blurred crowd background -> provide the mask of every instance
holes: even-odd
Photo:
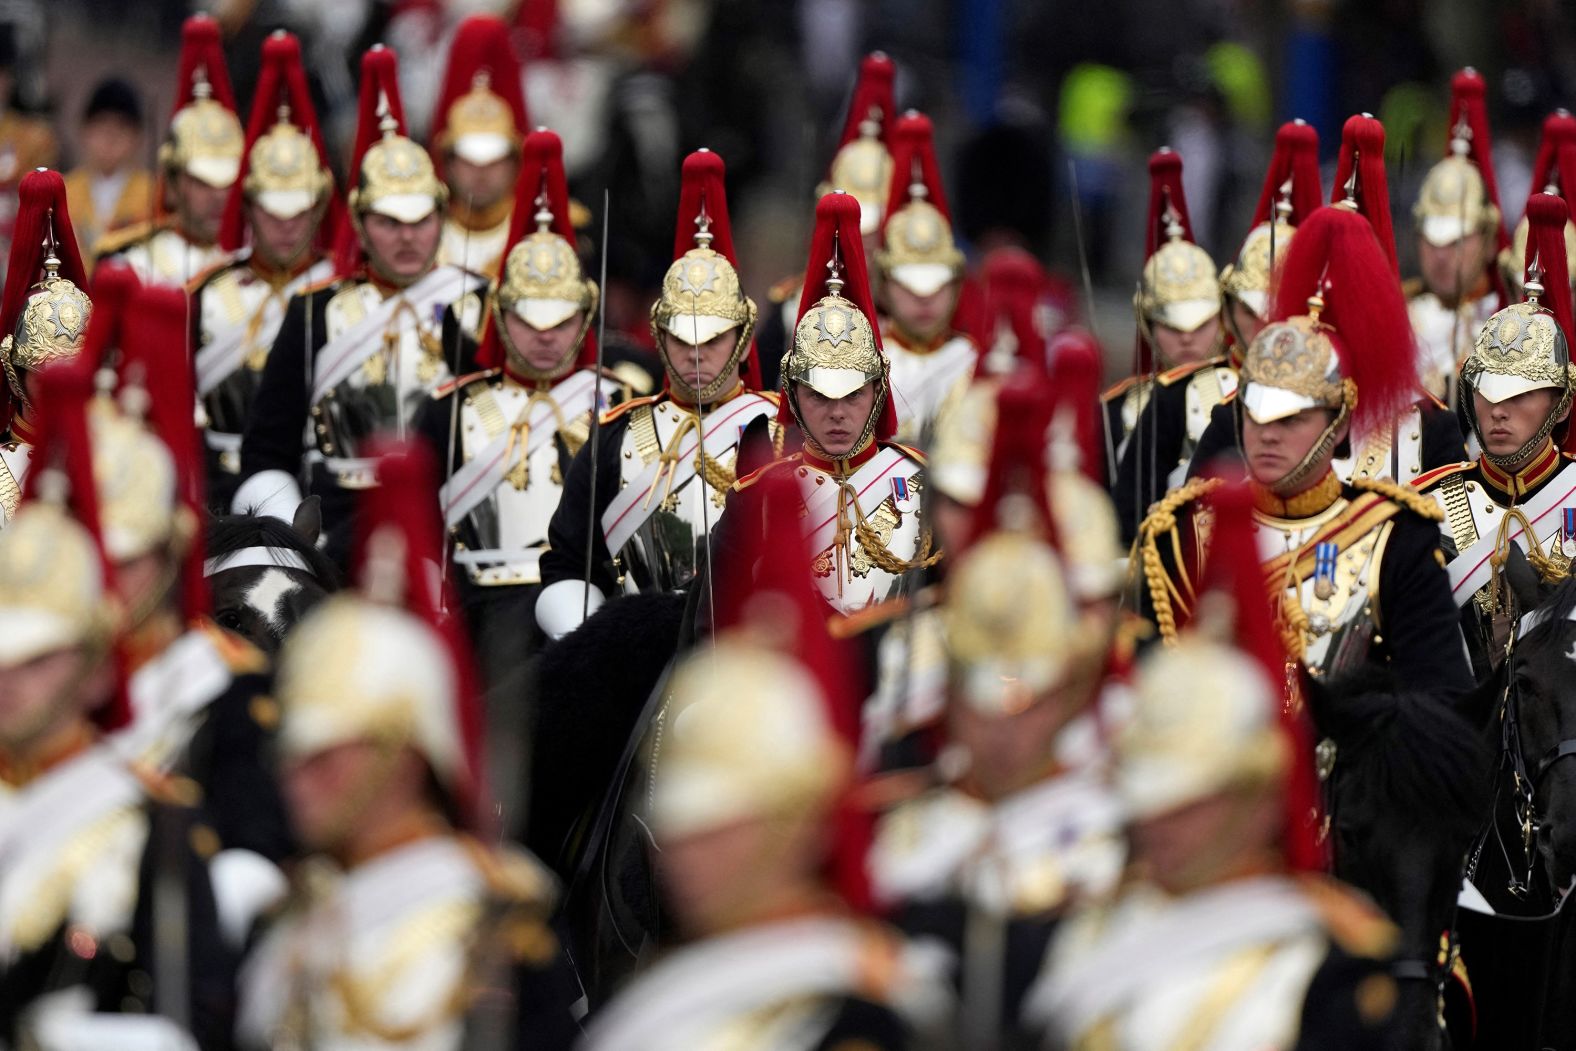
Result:
[[[469,13],[496,12],[517,25],[531,119],[563,134],[572,191],[593,217],[582,234],[592,251],[601,244],[604,191],[608,200],[608,324],[639,336],[669,256],[681,158],[692,148],[709,145],[727,160],[736,232],[747,290],[761,303],[774,282],[802,268],[814,194],[834,147],[858,61],[870,48],[886,49],[899,64],[898,103],[933,116],[959,236],[972,257],[1002,241],[1022,243],[1063,275],[1106,346],[1108,372],[1125,374],[1133,324],[1128,302],[1140,266],[1149,151],[1166,143],[1182,154],[1194,231],[1219,262],[1230,257],[1245,234],[1278,121],[1299,116],[1314,124],[1332,166],[1344,117],[1365,110],[1383,119],[1404,271],[1411,273],[1406,217],[1426,168],[1445,151],[1449,73],[1472,64],[1487,77],[1499,186],[1512,224],[1520,217],[1541,118],[1576,95],[1576,5],[1554,0],[535,0],[0,0],[0,96],[10,101],[0,124],[0,183],[31,166],[149,169],[171,108],[181,19],[200,8],[219,19],[238,97],[245,113],[264,36],[280,26],[300,35],[334,156],[342,164],[353,132],[358,55],[379,40],[397,49],[412,132],[425,135],[453,27]]]

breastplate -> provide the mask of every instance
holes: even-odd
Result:
[[[1382,429],[1371,435],[1356,448],[1351,456],[1333,460],[1332,467],[1343,482],[1349,483],[1356,478],[1389,478],[1406,485],[1422,473],[1421,453],[1422,445],[1421,410],[1414,405],[1392,427]]]
[[[420,318],[416,324],[400,326],[392,321],[381,346],[312,407],[314,437],[319,451],[324,457],[346,459],[362,457],[364,444],[373,437],[392,434],[405,435],[415,413],[432,391],[452,377],[441,341],[441,316]],[[382,303],[382,295],[372,283],[356,282],[337,292],[324,307],[327,338],[330,342],[363,319],[370,310]]]
[[[19,506],[28,468],[32,446],[26,443],[0,443],[0,526],[6,525],[14,517]]]
[[[232,331],[255,324],[272,293],[271,286],[240,267],[212,281],[203,291],[199,337],[204,347]],[[202,398],[208,429],[225,434],[238,434],[244,431],[247,416],[260,382],[261,373],[278,328],[265,332],[260,330],[250,335],[247,349],[241,365]]]
[[[903,591],[908,569],[896,563],[913,561],[922,551],[921,494],[927,482],[915,463],[909,462],[860,498],[848,494],[845,517],[851,532],[844,543],[834,542],[815,553],[811,569],[822,598],[836,611],[846,615],[897,597]],[[838,485],[836,477],[807,464],[799,464],[793,471],[806,500],[823,487]],[[869,529],[862,537],[856,527],[862,521]]]

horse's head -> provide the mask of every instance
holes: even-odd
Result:
[[[1431,696],[1397,691],[1382,678],[1368,674],[1359,679],[1312,686],[1309,705],[1319,734],[1335,743],[1334,769],[1326,784],[1336,876],[1368,893],[1401,929],[1396,968],[1405,998],[1401,1007],[1415,1025],[1413,1047],[1439,1047],[1435,1010],[1436,991],[1443,977],[1438,961],[1441,935],[1451,927],[1465,856],[1489,812],[1492,752],[1474,727],[1453,710]]]
[[[1527,635],[1517,646],[1506,704],[1506,747],[1518,753],[1522,770],[1533,791],[1537,849],[1552,888],[1567,888],[1576,874],[1576,686],[1576,623],[1566,616],[1552,617]]]
[[[208,571],[215,620],[220,626],[243,637],[271,656],[276,653],[291,628],[319,601],[338,587],[337,574],[328,559],[317,551],[312,539],[295,526],[267,516],[236,515],[211,518],[207,536]]]

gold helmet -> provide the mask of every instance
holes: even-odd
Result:
[[[860,233],[870,235],[881,229],[893,175],[893,158],[886,145],[887,125],[895,112],[894,91],[895,67],[890,58],[881,52],[873,52],[863,60],[839,147],[831,163],[827,180],[817,191],[819,197],[836,188],[846,192],[860,203]]]
[[[520,152],[525,137],[526,115],[519,64],[510,41],[510,26],[494,15],[471,15],[461,21],[455,32],[434,117],[432,141],[441,154],[451,154],[475,165],[488,165]]]
[[[90,299],[75,283],[59,275],[61,263],[51,242],[44,263],[44,277],[30,293],[13,331],[0,340],[0,364],[4,368],[6,380],[24,411],[32,408],[20,373],[37,373],[52,363],[72,358],[80,352],[92,306]]]
[[[1221,287],[1214,262],[1200,246],[1186,239],[1185,230],[1173,209],[1166,212],[1166,240],[1149,258],[1144,265],[1134,303],[1140,327],[1148,338],[1152,338],[1154,325],[1161,325],[1184,332],[1195,331],[1218,316],[1221,309]]]
[[[964,258],[954,242],[934,154],[931,119],[912,110],[897,121],[894,131],[892,203],[907,201],[888,213],[883,224],[883,246],[876,254],[876,263],[883,276],[918,296],[931,296],[963,275]]]
[[[1483,78],[1468,66],[1453,77],[1451,108],[1452,130],[1447,157],[1433,166],[1425,176],[1413,212],[1420,236],[1434,247],[1447,247],[1476,232],[1497,237],[1501,221],[1491,162]]]
[[[98,399],[90,416],[95,481],[98,488],[100,517],[105,549],[113,562],[124,563],[159,550],[183,550],[195,532],[196,522],[183,515],[178,505],[176,466],[168,448],[148,427],[143,418],[146,408],[142,392],[129,392],[119,405],[106,396]]]
[[[169,177],[184,173],[214,188],[227,188],[237,180],[246,139],[236,112],[220,44],[218,24],[211,18],[199,14],[186,20],[183,30],[178,106],[157,156],[161,167]]]
[[[1283,201],[1277,207],[1277,211],[1284,207],[1286,214],[1278,214],[1273,223],[1261,223],[1250,231],[1235,260],[1221,271],[1220,284],[1224,298],[1239,302],[1261,320],[1268,315],[1272,268],[1282,261],[1295,230],[1284,216],[1290,212],[1290,203]],[[1271,258],[1272,242],[1274,254],[1273,264]]]
[[[404,134],[394,52],[377,44],[363,56],[360,113],[357,141],[360,151],[353,169],[357,177],[348,199],[353,222],[359,227],[363,216],[370,213],[382,214],[402,223],[416,223],[447,205],[449,189],[437,176],[428,152]]]
[[[1525,214],[1515,228],[1510,245],[1499,253],[1497,260],[1509,296],[1513,301],[1525,298],[1524,278],[1525,264],[1531,227],[1529,219]],[[1576,274],[1576,222],[1566,221],[1563,237],[1567,274]],[[1554,193],[1553,187],[1548,187],[1543,192]]]
[[[102,560],[89,532],[47,493],[51,483],[41,478],[40,492],[45,498],[27,502],[0,533],[0,669],[14,667],[44,654],[71,647],[100,649],[108,645],[113,625],[112,604],[105,593]]]
[[[757,306],[744,292],[733,260],[731,228],[724,190],[724,166],[719,154],[703,149],[690,154],[683,164],[681,198],[677,221],[676,257],[663,278],[661,293],[651,308],[651,330],[667,371],[670,384],[684,399],[699,404],[711,403],[734,389],[740,383],[740,365],[749,352],[757,318]],[[691,366],[682,347],[673,349],[671,339],[691,348],[707,342],[732,329],[739,330],[733,355],[716,377],[699,390],[686,374]]]
[[[321,164],[314,142],[291,119],[289,106],[280,106],[276,123],[253,144],[247,156],[247,171],[242,188],[246,198],[269,215],[284,220],[293,218],[315,207],[332,188],[332,176]]]

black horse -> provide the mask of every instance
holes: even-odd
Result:
[[[1409,1037],[1400,1046],[1430,1050],[1447,1046],[1437,1019],[1439,999],[1455,1000],[1449,969],[1440,962],[1441,939],[1453,926],[1465,858],[1486,817],[1490,803],[1492,753],[1472,724],[1434,697],[1398,690],[1383,671],[1367,670],[1335,682],[1312,684],[1309,707],[1319,734],[1334,745],[1334,763],[1325,782],[1335,876],[1369,894],[1401,931],[1393,972],[1400,991],[1397,1007]]]
[[[215,620],[220,626],[245,638],[270,656],[275,655],[290,630],[315,605],[339,586],[337,569],[315,546],[318,529],[316,505],[305,501],[293,525],[268,516],[224,515],[210,517],[206,535],[206,556]]]

